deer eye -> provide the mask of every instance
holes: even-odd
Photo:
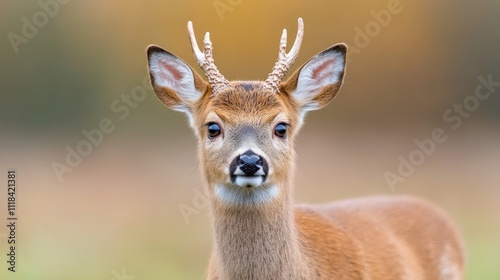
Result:
[[[216,123],[212,122],[213,123],[208,123],[207,128],[208,126],[208,138],[214,138],[220,135],[221,134],[221,130],[220,126]]]
[[[282,139],[286,138],[287,130],[287,124],[283,123],[279,123],[275,128],[274,133],[277,137],[284,138]]]

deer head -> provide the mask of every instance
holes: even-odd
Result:
[[[254,205],[264,205],[290,196],[290,182],[293,176],[294,164],[294,139],[298,132],[308,111],[317,110],[327,105],[337,95],[343,80],[347,47],[343,44],[336,44],[314,56],[286,80],[282,81],[298,55],[303,36],[303,22],[299,17],[297,36],[290,52],[286,53],[287,34],[285,29],[280,42],[278,59],[271,73],[265,81],[227,81],[215,66],[209,32],[205,34],[203,52],[199,49],[193,31],[192,22],[188,23],[189,36],[195,58],[207,77],[208,83],[187,64],[175,55],[157,46],[150,46],[147,51],[151,81],[154,91],[161,102],[169,108],[186,113],[198,139],[201,165],[211,198],[218,203],[229,206]]]

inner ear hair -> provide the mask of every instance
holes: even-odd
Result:
[[[341,86],[344,77],[347,46],[344,44],[337,44],[321,52],[312,58],[302,66],[285,82],[281,84],[281,90],[286,93],[294,99],[302,109],[307,111],[319,109],[327,105],[337,94]]]

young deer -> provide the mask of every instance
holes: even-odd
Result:
[[[462,279],[463,255],[457,232],[448,218],[439,209],[420,199],[408,197],[380,196],[348,200],[320,206],[294,206],[292,185],[295,168],[294,140],[308,111],[317,110],[327,105],[339,91],[344,77],[347,46],[343,44],[336,44],[315,56],[298,69],[287,81],[280,82],[297,58],[303,35],[303,21],[299,18],[297,36],[290,52],[286,53],[287,34],[285,29],[281,38],[278,60],[266,81],[227,81],[215,66],[209,32],[205,35],[203,53],[198,47],[191,22],[188,23],[189,36],[195,57],[208,79],[207,83],[189,66],[179,58],[157,46],[150,46],[147,51],[152,86],[160,101],[171,109],[186,113],[199,142],[199,156],[209,198],[213,231],[214,247],[208,269],[208,279],[230,280],[351,279],[409,280],[418,279]]]

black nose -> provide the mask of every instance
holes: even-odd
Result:
[[[263,162],[262,158],[253,152],[253,151],[250,150],[239,156],[238,163],[238,167],[244,172],[246,176],[251,176],[255,174],[261,167],[262,169]]]

